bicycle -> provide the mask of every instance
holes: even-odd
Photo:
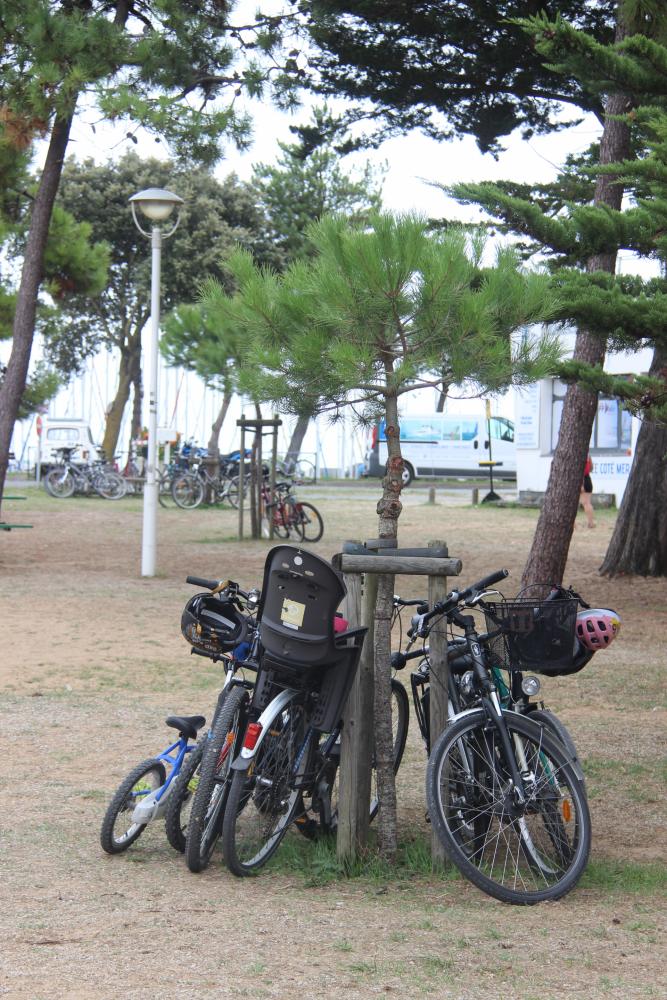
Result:
[[[208,593],[196,595],[188,601],[182,617],[182,630],[194,653],[225,662],[225,681],[219,695],[212,723],[207,735],[201,739],[178,779],[167,811],[166,832],[171,845],[185,855],[186,862],[191,871],[199,872],[207,866],[219,837],[227,787],[225,777],[231,758],[230,752],[233,742],[228,735],[235,730],[235,719],[253,684],[237,672],[248,668],[256,672],[257,641],[255,620],[251,615],[259,598],[259,591],[245,592],[233,581],[217,582],[189,576],[187,582],[207,588]]]
[[[205,501],[210,504],[228,503],[234,508],[238,507],[240,490],[239,481],[239,466],[238,459],[233,457],[239,453],[221,458],[218,472],[213,476],[200,458],[194,462],[189,470],[175,476],[172,483],[172,496],[176,504],[184,509],[194,509]],[[244,479],[244,496],[247,491],[250,478],[246,475]]]
[[[57,448],[59,463],[48,472],[44,479],[44,485],[47,492],[56,499],[68,498],[76,493],[86,495],[96,493],[106,499],[115,500],[122,498],[125,494],[125,484],[123,478],[116,472],[109,468],[102,457],[91,463],[75,463],[72,457],[78,446]]]
[[[355,675],[366,629],[348,629],[336,635],[334,624],[336,609],[346,590],[340,577],[325,560],[292,546],[278,545],[267,555],[258,616],[261,654],[256,684],[247,712],[240,750],[229,768],[232,774],[222,825],[223,858],[231,871],[238,876],[253,874],[273,856],[293,822],[308,836],[337,827],[337,805],[334,799],[342,708]],[[402,733],[398,742],[401,755],[405,743]]]
[[[178,730],[179,738],[156,756],[142,761],[124,778],[111,800],[103,819],[100,835],[101,847],[109,854],[123,853],[139,838],[149,823],[164,815],[174,783],[182,768],[186,755],[194,752],[195,744],[191,742],[205,723],[204,716],[169,716],[166,720],[167,726]]]
[[[495,639],[512,633],[506,623],[486,634],[478,634],[473,616],[462,612],[479,602],[481,593],[508,575],[501,569],[463,591],[454,591],[420,617],[420,633],[437,616],[462,629],[461,654],[471,658],[470,684],[478,705],[460,715],[434,740],[427,766],[426,791],[429,816],[448,857],[463,875],[488,894],[504,902],[524,905],[561,898],[575,886],[587,863],[591,839],[591,824],[584,786],[567,751],[544,724],[503,706],[491,673],[491,644]],[[561,602],[527,602],[527,613],[532,616],[530,630],[535,638],[546,632],[552,644],[557,636],[564,657],[567,635],[571,658],[575,635],[574,620],[569,628],[572,607],[563,610]]]
[[[293,538],[297,541],[317,542],[322,538],[324,531],[323,519],[318,510],[310,503],[298,500],[293,492],[294,482],[282,481],[275,483],[275,491],[272,496],[268,480],[265,476],[262,485],[262,505],[263,509],[261,529],[263,537],[270,538],[270,525],[273,524],[273,532],[277,537],[286,539]]]
[[[523,673],[516,662],[507,664],[496,657],[491,666],[491,675],[503,708],[519,712],[545,725],[564,746],[576,768],[581,781],[586,783],[575,743],[565,724],[542,702],[533,701],[542,688],[538,676]],[[395,672],[402,669],[409,660],[419,659],[419,664],[410,676],[410,686],[415,715],[427,756],[430,752],[430,693],[431,675],[429,649],[426,643],[430,629],[421,624],[420,616],[430,610],[427,601],[420,599],[406,601],[395,594],[392,627],[406,607],[417,607],[417,615],[413,618],[405,651],[393,652],[390,665]],[[448,688],[448,723],[453,722],[461,713],[477,704],[477,695],[472,684],[472,665],[463,636],[452,636],[447,644],[448,656],[447,684]],[[574,654],[566,669],[560,669],[559,674],[581,668],[591,659],[592,652],[582,649]],[[553,600],[558,596],[562,599],[576,598],[582,605],[588,607],[574,591],[550,587]],[[480,608],[491,607],[479,594],[475,604]],[[410,648],[418,639],[422,640],[421,648],[414,650]],[[532,667],[543,673],[544,663]],[[505,680],[504,671],[509,675]]]

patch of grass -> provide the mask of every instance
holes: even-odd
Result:
[[[625,862],[616,860],[598,859],[589,862],[580,884],[582,888],[596,888],[607,892],[654,893],[667,888],[667,869],[660,863]]]
[[[352,944],[346,939],[341,939],[333,942],[333,948],[338,951],[345,952],[351,952],[353,948]]]
[[[400,842],[396,859],[390,862],[380,856],[369,847],[364,855],[349,863],[343,863],[337,858],[335,838],[322,838],[311,842],[296,836],[288,836],[269,865],[275,870],[301,875],[306,886],[322,886],[349,878],[376,885],[396,884],[402,886],[418,877],[438,878],[446,880],[461,879],[459,873],[454,870],[432,874],[430,857],[430,842],[426,837]]]

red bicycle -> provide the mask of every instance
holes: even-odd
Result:
[[[267,539],[270,535],[270,527],[272,523],[274,536],[285,539],[292,538],[298,541],[316,542],[321,539],[324,529],[323,520],[318,510],[310,503],[299,501],[293,493],[294,483],[282,481],[275,484],[273,497],[267,480],[262,484],[262,535]]]

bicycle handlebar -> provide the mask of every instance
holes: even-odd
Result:
[[[424,624],[435,617],[446,613],[454,609],[458,604],[467,602],[476,594],[481,592],[509,575],[509,571],[505,568],[489,574],[462,591],[453,590],[442,602],[438,602],[431,610],[422,616],[419,627],[420,632]],[[411,634],[412,630],[407,633]]]
[[[188,575],[186,578],[186,582],[190,584],[211,590],[213,590],[218,586],[221,581],[215,581]]]

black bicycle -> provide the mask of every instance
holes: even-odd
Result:
[[[508,575],[501,569],[463,591],[455,591],[420,617],[418,629],[422,633],[435,618],[442,617],[462,631],[461,656],[469,657],[471,694],[478,704],[453,721],[434,741],[427,766],[426,792],[429,815],[445,851],[461,873],[488,894],[508,903],[528,904],[561,898],[575,886],[587,864],[591,840],[591,824],[584,785],[575,762],[547,725],[503,705],[491,672],[493,662],[492,643],[498,638],[512,636],[512,624],[502,620],[490,633],[478,634],[473,616],[463,612],[478,603],[483,592]],[[553,652],[554,643],[562,656],[572,658],[576,601],[525,601],[520,615],[524,630],[519,636],[525,647],[530,634],[536,656],[536,645]]]

